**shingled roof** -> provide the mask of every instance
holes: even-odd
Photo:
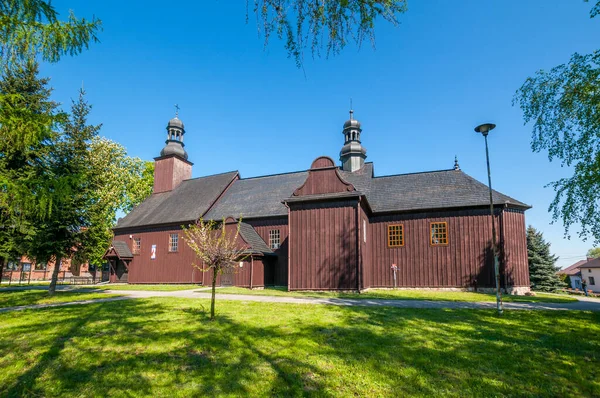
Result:
[[[128,260],[133,259],[133,255],[126,242],[114,240],[110,248],[106,252],[103,258],[115,258],[115,254],[118,259]]]
[[[308,171],[296,172],[234,180],[239,173],[232,172],[187,180],[174,190],[169,192],[154,194],[136,208],[118,223],[115,229],[172,223],[184,223],[203,217],[208,220],[220,220],[229,216],[247,218],[287,216],[288,210],[282,202],[291,198],[294,191],[303,184],[308,175]],[[357,189],[358,193],[365,195],[373,212],[378,213],[486,206],[490,204],[488,187],[460,170],[447,170],[377,177],[373,177],[373,163],[366,163],[363,168],[353,173],[340,170],[340,175]],[[531,207],[498,191],[493,191],[493,200],[495,204],[512,206],[523,210]],[[228,186],[229,187],[218,201],[213,203]]]
[[[187,180],[183,181],[174,191],[153,194],[118,222],[115,229],[174,223],[182,223],[196,220],[203,215],[238,174],[237,170],[225,173]]]
[[[470,207],[489,205],[489,187],[461,171],[462,170],[448,170],[378,177],[372,179],[369,191],[366,195],[373,212],[405,211],[438,209],[445,208]],[[494,190],[492,195],[494,204],[506,204],[525,209],[530,208],[530,206]]]
[[[563,274],[571,276],[572,275],[576,275],[580,273],[580,267],[584,265],[590,261],[587,259],[584,260],[580,260],[575,263],[572,265],[564,269],[559,270],[556,274]]]
[[[206,214],[205,219],[220,220],[229,216],[237,217],[250,218],[277,216],[287,216],[288,212],[282,201],[290,197],[296,188],[302,185],[308,175],[307,171],[243,179],[235,181],[215,206]]]
[[[251,225],[242,222],[240,225],[240,234],[243,239],[251,246],[253,252],[258,252],[266,254],[272,254],[273,252],[268,246],[265,242]]]

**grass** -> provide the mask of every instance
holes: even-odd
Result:
[[[209,301],[169,298],[155,298],[25,311],[18,314],[0,314],[0,397],[38,396],[90,397],[119,396],[322,396],[326,397],[375,396],[600,396],[600,384],[596,370],[600,365],[600,313],[549,311],[509,311],[501,318],[489,310],[434,310],[294,305],[290,304],[222,301],[217,303],[217,320],[210,322],[205,315]]]
[[[133,290],[144,291],[173,291],[186,290],[197,289],[205,286],[194,284],[106,284],[108,285],[94,286],[94,288],[109,290],[118,290],[129,291]]]
[[[243,288],[231,287],[226,288],[219,288],[216,292],[224,294],[240,294],[295,297],[325,297],[359,299],[386,299],[409,300],[430,300],[449,301],[472,302],[496,302],[496,297],[492,294],[468,292],[438,291],[428,290],[380,290],[374,289],[360,294],[356,293],[320,292],[297,292],[299,291],[288,292],[284,287],[272,287],[261,290],[251,290]],[[507,302],[537,302],[564,303],[577,301],[578,299],[564,295],[545,293],[536,293],[536,296],[503,296],[503,300]]]
[[[75,301],[96,299],[101,298],[116,297],[117,295],[108,294],[100,292],[78,291],[56,291],[55,295],[51,296],[48,295],[47,290],[0,290],[0,308],[29,305],[42,304],[49,304]]]

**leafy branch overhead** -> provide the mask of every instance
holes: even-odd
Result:
[[[265,47],[273,34],[285,41],[285,47],[289,56],[294,58],[298,67],[302,67],[305,49],[309,49],[313,57],[321,55],[321,49],[326,49],[326,56],[338,54],[346,45],[349,41],[353,41],[360,46],[364,40],[370,40],[373,46],[375,42],[375,21],[380,17],[394,25],[398,25],[398,15],[407,11],[407,0],[253,0],[253,11],[256,16],[259,33],[264,35]],[[247,0],[247,19],[249,14],[248,10],[251,0]]]
[[[556,195],[549,209],[555,221],[561,220],[565,227],[565,235],[569,236],[570,227],[577,224],[581,225],[579,236],[583,238],[593,236],[596,242],[600,242],[600,49],[590,54],[582,55],[575,52],[568,63],[557,66],[548,71],[540,70],[534,76],[527,79],[515,95],[514,102],[520,106],[523,112],[525,123],[532,123],[532,150],[536,152],[547,151],[549,160],[560,159],[561,165],[573,168],[573,176],[560,179],[549,184],[556,191]],[[600,0],[589,13],[592,18],[600,13]]]
[[[0,65],[12,65],[41,56],[42,61],[56,62],[64,55],[76,55],[88,48],[89,44],[98,41],[97,33],[101,30],[101,21],[94,17],[90,20],[84,18],[78,19],[71,11],[66,21],[59,20],[57,12],[48,0],[0,0]]]

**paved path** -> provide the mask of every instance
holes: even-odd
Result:
[[[418,300],[360,299],[316,298],[310,298],[275,296],[220,294],[215,295],[220,300],[277,303],[348,306],[387,307],[427,309],[496,309],[496,302],[465,302]],[[172,297],[192,299],[207,299],[211,297],[210,293],[204,293],[211,288],[197,288],[192,290],[170,291],[144,291],[122,290],[101,290],[108,294],[119,294],[121,297],[50,304],[44,304],[2,308],[0,312],[17,311],[28,309],[47,308],[71,305],[77,305],[121,300],[158,297]],[[586,297],[576,297],[579,301],[568,303],[528,303],[504,302],[504,308],[508,310],[579,310],[600,311],[600,300]],[[85,288],[80,288],[79,291],[85,291]]]

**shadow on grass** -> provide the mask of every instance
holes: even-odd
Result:
[[[9,397],[58,395],[77,396],[102,395],[185,395],[208,396],[231,395],[319,396],[378,395],[571,395],[592,396],[600,394],[592,373],[599,363],[600,343],[598,333],[600,314],[514,311],[499,319],[490,311],[446,310],[413,310],[385,308],[345,308],[318,306],[268,305],[257,303],[219,303],[219,315],[215,321],[208,321],[203,301],[153,299],[120,302],[23,313],[23,320],[1,328],[0,353],[11,353],[11,358],[0,361],[0,395]],[[24,363],[17,373],[8,368],[11,359]],[[21,341],[18,336],[30,337]]]

